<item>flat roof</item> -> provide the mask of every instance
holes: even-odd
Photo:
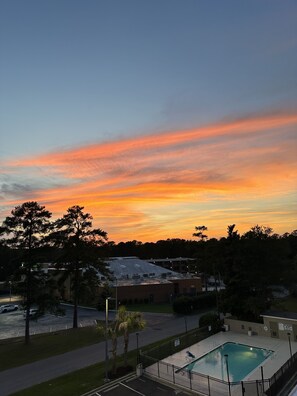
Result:
[[[184,278],[184,276],[176,272],[156,265],[145,260],[142,260],[136,257],[132,256],[133,257],[112,257],[106,261],[107,267],[115,278],[118,280],[134,279],[141,278],[157,278],[157,279],[170,277],[179,278]]]

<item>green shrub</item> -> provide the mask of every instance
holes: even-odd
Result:
[[[190,314],[194,311],[201,310],[214,307],[216,303],[216,293],[211,292],[209,293],[204,293],[193,297],[189,296],[182,296],[175,299],[173,303],[173,312],[180,314]]]
[[[191,297],[186,296],[182,296],[174,300],[173,305],[173,311],[178,314],[188,314],[192,313],[193,309],[193,298]]]

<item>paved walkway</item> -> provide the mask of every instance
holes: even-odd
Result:
[[[105,343],[103,342],[76,350],[19,367],[0,372],[0,396],[7,396],[15,392],[60,376],[105,360]],[[174,315],[144,314],[148,323],[147,328],[139,334],[139,348],[170,336],[184,332],[186,328],[190,330],[197,327],[199,316],[189,316],[185,321],[185,317],[175,317]],[[136,349],[136,335],[130,334],[129,350]],[[123,349],[123,340],[119,339],[118,348],[119,354]]]

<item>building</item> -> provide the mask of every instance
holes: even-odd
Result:
[[[182,294],[195,295],[202,290],[202,286],[201,279],[188,274],[181,274],[154,264],[148,261],[142,260],[133,256],[131,257],[113,257],[107,261],[107,267],[112,275],[112,280],[110,284],[114,291],[114,296],[118,302],[126,302],[130,303],[145,302],[155,303],[170,302],[177,296]]]
[[[98,276],[101,282],[96,293],[99,297],[102,293],[106,284],[112,289],[113,297],[120,303],[124,304],[131,303],[160,303],[171,302],[177,296],[182,294],[187,295],[195,295],[202,291],[202,283],[200,278],[189,274],[182,274],[164,268],[147,261],[132,256],[130,257],[114,257],[107,260],[106,265],[111,275],[109,279],[98,272]],[[70,280],[68,277],[64,282],[61,294],[65,300],[71,300],[71,287]],[[57,269],[49,264],[43,264],[43,270],[50,273],[54,278],[58,279],[60,273],[63,269]]]
[[[181,273],[192,273],[193,271],[194,265],[197,260],[192,258],[191,258],[177,257],[179,258],[152,259],[146,260],[153,264],[157,265],[170,270]]]

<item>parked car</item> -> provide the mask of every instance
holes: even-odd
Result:
[[[31,318],[35,318],[38,314],[39,312],[37,308],[30,308],[29,313],[29,317]],[[26,316],[26,310],[24,310],[23,315],[25,319]]]
[[[8,304],[4,305],[1,305],[0,308],[0,313],[4,313],[18,310],[18,305],[12,304]]]

